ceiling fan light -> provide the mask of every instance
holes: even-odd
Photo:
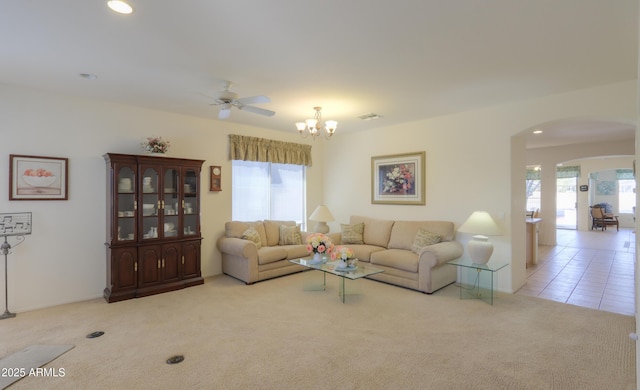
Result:
[[[108,0],[107,3],[108,7],[114,11],[121,14],[130,14],[133,12],[133,8],[126,2],[122,0]]]

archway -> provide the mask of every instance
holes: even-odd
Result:
[[[635,156],[635,137],[636,127],[634,122],[608,118],[570,118],[536,125],[522,131],[512,137],[511,143],[512,151],[511,156],[512,228],[513,232],[512,259],[525,259],[525,214],[526,203],[525,186],[527,165],[537,165],[541,166],[542,191],[540,216],[543,220],[540,230],[540,243],[546,245],[556,245],[555,199],[556,189],[556,166],[563,162],[609,156]],[[514,292],[526,283],[526,267],[514,261],[512,267]],[[542,134],[533,134],[534,130],[542,131]],[[588,184],[588,178],[583,180]]]

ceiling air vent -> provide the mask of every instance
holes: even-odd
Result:
[[[357,117],[358,118],[362,120],[373,120],[382,118],[382,116],[374,113],[366,113],[368,114],[364,114]]]

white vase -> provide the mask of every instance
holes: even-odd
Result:
[[[348,268],[348,262],[346,260],[342,260],[342,258],[338,263],[336,267],[339,268]]]
[[[323,258],[322,259],[322,254],[318,252],[315,252],[313,258],[314,263],[316,263],[318,264],[322,262]]]

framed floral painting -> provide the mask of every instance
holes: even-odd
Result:
[[[372,204],[390,204],[421,205],[425,205],[425,151],[413,153],[379,156],[371,157],[372,175]]]
[[[68,159],[64,158],[33,156],[14,155],[10,155],[10,171],[9,200],[68,200]]]

